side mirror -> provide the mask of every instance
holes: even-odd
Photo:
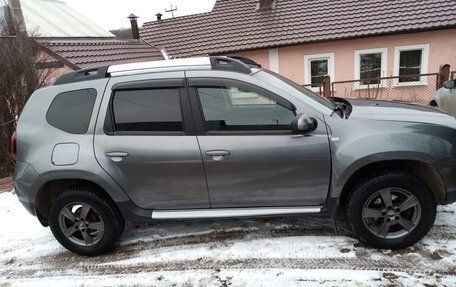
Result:
[[[313,131],[317,128],[318,124],[317,120],[315,118],[311,117],[306,114],[298,114],[294,119],[292,123],[292,130],[293,134],[301,134],[308,133]]]
[[[455,80],[450,80],[444,83],[444,87],[447,89],[454,89],[456,87]]]

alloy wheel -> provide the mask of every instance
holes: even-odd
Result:
[[[104,220],[98,211],[90,204],[79,202],[75,202],[66,205],[61,210],[59,214],[59,226],[65,237],[75,244],[82,246],[91,246],[97,244],[103,237],[105,230]]]
[[[410,192],[404,189],[398,188],[386,188],[376,192],[369,197],[364,205],[362,212],[362,219],[365,226],[373,235],[382,238],[393,239],[402,237],[408,234],[414,230],[418,224],[421,218],[421,205],[417,198]]]

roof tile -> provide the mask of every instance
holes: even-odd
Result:
[[[164,60],[160,50],[148,44],[144,41],[138,40],[79,40],[39,40],[40,43],[51,52],[60,57],[75,68],[89,68],[99,66],[147,61]]]
[[[201,55],[227,53],[252,49],[282,46],[320,41],[326,41],[368,36],[421,31],[456,27],[456,16],[448,10],[449,0],[276,0],[276,9],[263,11],[256,11],[256,5],[259,0],[217,0],[212,12],[204,13],[145,23],[141,31],[141,38],[153,42],[158,46],[166,48],[170,55],[176,57],[185,57]]]

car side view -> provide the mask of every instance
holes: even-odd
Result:
[[[320,215],[345,220],[356,239],[375,248],[402,248],[413,244],[427,234],[434,223],[437,205],[456,202],[456,119],[438,109],[404,103],[366,100],[325,99],[246,58],[215,56],[110,66],[77,71],[62,76],[53,85],[36,91],[29,100],[19,118],[16,135],[12,138],[12,149],[16,164],[14,184],[18,198],[29,212],[36,216],[43,226],[49,226],[57,240],[69,250],[82,255],[98,255],[113,248],[123,232],[126,221],[298,215]]]

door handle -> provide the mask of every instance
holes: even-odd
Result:
[[[210,151],[206,151],[206,155],[210,156],[213,160],[218,161],[220,161],[224,159],[226,155],[227,156],[230,155],[230,151],[224,150],[212,150]]]
[[[129,154],[126,152],[107,152],[105,155],[110,158],[111,158],[111,160],[115,162],[119,162],[123,160],[123,158],[127,157]]]

